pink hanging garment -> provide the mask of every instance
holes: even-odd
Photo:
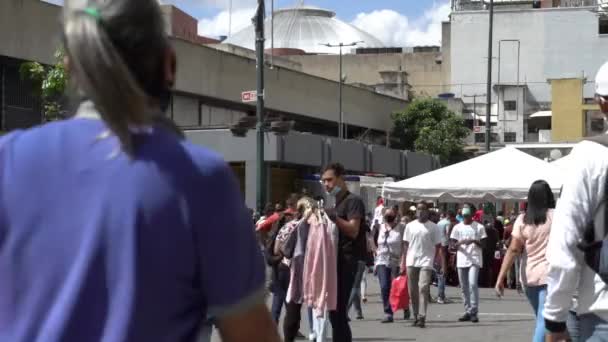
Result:
[[[335,311],[337,302],[337,226],[323,213],[315,213],[310,217],[308,222],[310,226],[304,261],[303,278],[303,294],[304,304],[312,307],[316,317],[321,317],[327,311]]]

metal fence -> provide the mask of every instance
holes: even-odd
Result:
[[[507,5],[511,7],[515,6],[518,8],[534,8],[535,4],[540,7],[542,2],[542,7],[564,8],[565,7],[595,7],[601,2],[607,2],[604,0],[551,0],[547,1],[505,0],[494,0],[495,7]],[[453,11],[466,11],[485,10],[487,1],[477,0],[454,0],[452,3],[452,7]]]

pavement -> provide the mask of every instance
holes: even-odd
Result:
[[[480,289],[480,323],[458,322],[458,318],[464,313],[459,289],[454,287],[448,287],[446,291],[451,304],[431,304],[428,309],[427,320],[427,327],[423,329],[410,326],[411,321],[404,321],[401,312],[395,314],[395,322],[391,324],[383,324],[379,322],[383,317],[379,287],[377,279],[368,273],[368,302],[363,307],[365,319],[358,321],[354,319],[351,323],[351,328],[353,332],[353,341],[360,342],[407,341],[439,341],[454,342],[458,341],[477,342],[526,341],[531,340],[534,327],[534,314],[524,295],[519,295],[515,290],[506,290],[505,296],[501,299],[497,298],[493,289]],[[303,311],[302,317],[301,332],[307,336],[309,331],[307,317]],[[219,337],[215,333],[211,342],[220,342]],[[434,297],[437,293],[437,287],[431,287],[431,293]],[[354,312],[350,316],[354,318]]]

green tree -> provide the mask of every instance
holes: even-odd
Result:
[[[20,69],[20,74],[23,79],[27,79],[31,81],[35,90],[35,94],[41,98],[42,102],[44,121],[51,121],[57,120],[63,117],[63,106],[64,94],[67,84],[67,76],[64,64],[64,54],[63,50],[57,50],[54,55],[55,59],[55,65],[47,66],[37,62],[26,62],[21,64]]]
[[[464,160],[464,139],[470,134],[470,130],[465,127],[463,119],[448,109],[443,102],[435,99],[415,99],[405,111],[394,113],[392,117],[394,124],[392,135],[393,147],[396,148],[427,153],[439,156],[442,164],[447,165]]]

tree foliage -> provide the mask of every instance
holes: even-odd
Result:
[[[435,99],[415,99],[405,111],[394,113],[392,117],[394,124],[392,135],[393,147],[407,150],[423,152],[439,156],[443,165],[447,165],[464,159],[464,139],[470,134],[470,130],[465,127],[463,119],[448,109],[443,102]]]
[[[67,76],[64,64],[64,53],[62,49],[55,52],[55,64],[50,66],[45,66],[37,62],[26,62],[21,64],[20,69],[21,78],[30,80],[33,84],[34,89],[36,89],[36,95],[40,96],[42,100],[44,119],[46,121],[52,121],[60,119],[64,116],[63,105],[63,100],[64,94],[67,84]]]

